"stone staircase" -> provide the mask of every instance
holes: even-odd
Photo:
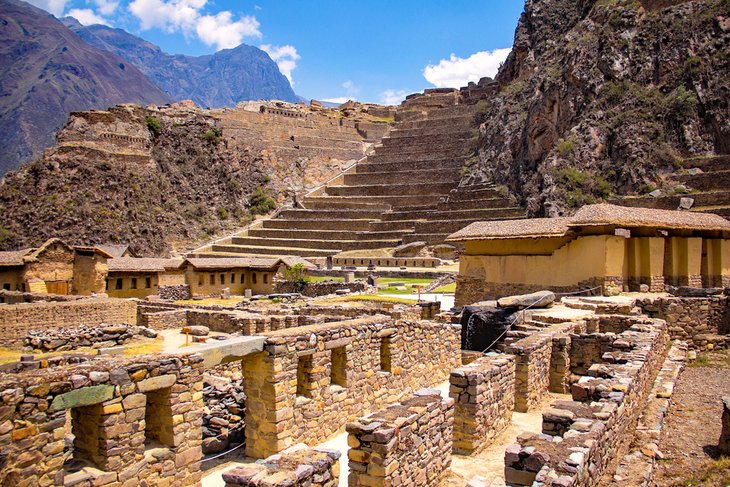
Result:
[[[613,203],[625,206],[664,209],[679,209],[681,198],[690,198],[694,201],[689,211],[708,212],[717,214],[726,218],[730,218],[730,155],[720,155],[683,160],[681,169],[671,175],[667,181],[669,186],[675,187],[682,184],[690,191],[686,194],[664,195],[656,197],[647,196],[635,197],[627,197],[614,200]]]
[[[472,132],[475,116],[474,105],[457,105],[453,102],[429,108],[414,117],[414,109],[408,110],[408,101],[404,107],[407,112],[366,158],[325,186],[303,198],[299,208],[282,209],[276,218],[266,220],[243,233],[194,252],[199,255],[295,255],[303,257],[326,257],[345,251],[370,251],[375,249],[392,248],[404,243],[424,241],[431,245],[442,243],[448,235],[478,220],[524,218],[524,210],[516,205],[513,199],[501,193],[490,184],[459,187],[461,169],[465,161],[473,152]]]

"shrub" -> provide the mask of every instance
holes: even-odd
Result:
[[[561,156],[565,156],[573,151],[574,147],[574,141],[567,140],[560,138],[557,144],[557,149]]]
[[[669,95],[667,99],[667,108],[669,117],[678,122],[683,121],[695,113],[698,101],[695,94],[683,86],[680,86]]]
[[[221,207],[219,207],[218,209],[217,207],[217,212],[218,218],[222,220],[226,220],[229,218],[229,214],[227,210],[225,208]]]
[[[258,186],[253,191],[249,199],[249,210],[252,215],[263,214],[267,214],[276,208],[276,202],[268,193],[264,187]]]
[[[221,139],[222,133],[221,129],[217,128],[218,127],[214,127],[203,133],[203,138],[210,143],[214,144],[218,144]]]
[[[152,133],[154,137],[158,137],[161,132],[161,127],[160,123],[156,118],[151,116],[146,116],[145,120],[148,130]]]
[[[284,278],[286,282],[293,284],[295,292],[301,293],[304,289],[309,281],[309,279],[306,274],[306,269],[303,264],[299,263],[295,265],[286,269],[284,273]]]

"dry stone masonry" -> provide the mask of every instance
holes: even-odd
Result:
[[[414,396],[347,425],[349,452],[349,470],[348,485],[352,487],[369,486],[438,486],[444,472],[451,465],[454,400],[450,398],[443,399],[437,390],[424,389],[416,392]]]

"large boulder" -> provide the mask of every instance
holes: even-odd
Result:
[[[511,325],[514,320],[513,315],[517,308],[507,309],[495,307],[493,304],[479,303],[464,307],[461,319],[461,349],[465,350],[481,352],[485,351],[494,344]]]
[[[392,255],[395,257],[415,257],[419,256],[427,244],[424,242],[419,241],[401,245],[393,249]]]
[[[724,291],[724,288],[696,288],[684,286],[677,287],[673,286],[666,286],[667,292],[673,296],[682,297],[706,297],[722,295]]]
[[[182,329],[182,333],[187,333],[193,336],[206,336],[209,334],[210,330],[207,326],[195,325],[193,326],[189,326]]]
[[[432,247],[431,250],[434,256],[441,259],[450,260],[455,260],[457,257],[457,249],[455,246],[447,244],[440,244]]]
[[[555,301],[556,297],[554,293],[550,291],[540,291],[528,294],[504,297],[497,300],[497,305],[501,308],[541,308],[549,306]]]

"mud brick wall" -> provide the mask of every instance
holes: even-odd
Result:
[[[242,360],[247,399],[246,438],[248,456],[262,458],[285,449],[298,442],[314,445],[325,440],[365,412],[396,401],[415,390],[446,381],[452,368],[460,365],[460,327],[425,321],[397,321],[385,316],[374,316],[355,320],[308,326],[266,333],[267,337],[263,352],[249,355]]]
[[[452,441],[454,414],[454,399],[442,398],[437,391],[421,390],[414,396],[347,425],[349,452],[349,470],[348,485],[352,487],[365,486],[439,486],[443,472],[451,465]]]
[[[515,357],[511,355],[497,354],[481,358],[464,366],[452,370],[450,377],[450,397],[455,400],[453,451],[463,454],[470,454],[486,446],[509,424],[514,406],[515,376]]]
[[[705,349],[708,345],[719,346],[730,346],[730,296],[716,296],[704,298],[674,297],[654,297],[637,300],[637,306],[641,307],[642,311],[649,316],[665,320],[668,324],[671,338],[687,341],[692,348]]]
[[[203,358],[196,355],[180,356],[141,356],[133,358],[103,358],[80,364],[19,373],[0,380],[0,441],[3,452],[0,485],[84,485],[88,486],[177,485],[183,486],[194,485],[200,481]]]
[[[98,325],[104,323],[127,324],[135,325],[137,321],[136,303],[128,300],[106,299],[91,299],[65,302],[37,302],[0,306],[0,338],[5,346],[19,349],[23,344],[23,340],[31,330],[39,331],[64,327],[69,328],[84,325]]]
[[[268,457],[264,462],[240,466],[226,472],[223,476],[226,487],[247,487],[270,486],[305,487],[337,487],[339,478],[339,451],[322,449],[311,449],[302,444],[298,444],[278,454]]]
[[[543,434],[521,439],[519,443],[508,448],[505,454],[506,482],[516,485],[532,485],[534,480],[546,486],[580,487],[598,485],[602,475],[628,451],[639,415],[645,407],[649,393],[666,354],[669,336],[666,323],[661,320],[642,320],[612,341],[612,348],[605,353],[603,363],[593,364],[588,370],[588,374],[572,385],[573,401],[558,401],[543,414]],[[562,436],[562,441],[556,443],[551,436]]]

